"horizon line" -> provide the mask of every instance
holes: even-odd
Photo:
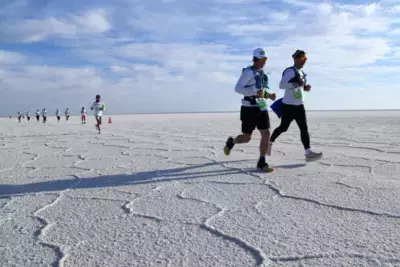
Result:
[[[171,114],[169,115],[176,114],[203,114],[224,113],[240,113],[240,109],[235,111],[185,111],[177,112],[179,111],[169,112],[143,112],[121,113],[113,113],[107,114],[104,116],[117,115],[144,115]],[[353,112],[372,111],[376,111],[380,112],[385,111],[400,111],[400,109],[336,109],[338,110],[331,109],[333,110],[324,109],[318,110],[320,109],[310,109],[306,111],[309,112],[349,112],[349,111]],[[1,116],[1,118],[9,118],[10,114],[6,116]],[[80,116],[80,114],[76,113],[76,115],[73,112],[72,116],[76,116]],[[273,112],[273,111],[269,109],[268,112]],[[47,116],[49,117],[56,116],[54,115],[50,115],[52,116]],[[11,115],[12,116],[11,117],[15,117],[15,115]]]

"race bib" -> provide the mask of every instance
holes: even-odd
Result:
[[[263,98],[258,99],[256,100],[257,104],[257,105],[260,109],[261,110],[263,111],[268,109],[267,100]]]
[[[304,93],[302,89],[297,89],[296,91],[295,89],[294,96],[296,100],[303,100],[304,98]]]

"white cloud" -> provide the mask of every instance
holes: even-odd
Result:
[[[60,18],[50,17],[42,19],[29,19],[13,24],[8,25],[4,29],[5,41],[14,41],[26,43],[30,43],[42,41],[54,36],[71,38],[81,35],[88,35],[106,32],[111,29],[111,25],[107,20],[105,11],[100,9],[101,10],[92,10],[76,15],[72,15]]]
[[[0,50],[0,65],[8,65],[19,64],[23,63],[26,59],[27,58],[23,55],[19,53],[2,50]]]
[[[101,10],[91,10],[80,15],[74,16],[70,19],[75,25],[78,29],[84,33],[101,33],[109,31],[111,29],[111,25],[109,21],[107,19],[107,12],[104,10],[99,9]]]
[[[392,7],[387,11],[395,13],[400,13],[400,5],[397,5]]]
[[[112,65],[111,67],[110,65],[110,69],[114,72],[117,73],[121,73],[121,74],[125,73],[129,73],[133,71],[132,70],[126,67],[116,65]]]

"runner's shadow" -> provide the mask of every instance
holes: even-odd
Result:
[[[274,166],[274,168],[290,169],[301,168],[301,167],[305,167],[307,165],[304,163],[300,164],[290,164],[282,165]]]
[[[0,184],[0,198],[11,197],[9,196],[18,195],[43,192],[55,192],[70,189],[107,188],[122,186],[133,186],[141,184],[158,183],[176,181],[185,181],[189,180],[240,174],[242,171],[237,169],[224,167],[223,164],[239,162],[243,163],[243,160],[239,161],[212,162],[180,168],[147,171],[128,174],[119,174],[76,179],[62,179],[23,184]],[[214,166],[218,166],[221,168],[213,169],[201,169],[204,168],[211,167]]]

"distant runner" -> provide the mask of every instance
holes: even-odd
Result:
[[[46,123],[47,119],[47,110],[44,108],[42,111],[43,123]]]
[[[311,85],[307,84],[306,75],[302,70],[307,60],[306,53],[301,50],[297,50],[292,56],[295,65],[284,70],[280,84],[280,89],[284,89],[285,93],[282,102],[282,112],[281,123],[274,131],[271,137],[270,141],[268,154],[270,155],[273,143],[281,134],[287,131],[292,121],[295,120],[301,132],[301,140],[305,150],[305,157],[306,161],[314,161],[322,158],[323,154],[322,152],[317,153],[312,151],[310,147],[310,139],[306,116],[306,111],[304,105],[304,91],[309,92],[311,89]]]
[[[99,133],[101,133],[101,131],[100,127],[102,123],[102,121],[103,111],[105,110],[105,106],[103,102],[101,101],[101,97],[100,95],[96,95],[96,99],[94,103],[92,104],[91,109],[92,110],[94,110],[94,114],[96,119],[97,124],[95,126]]]
[[[274,171],[269,166],[265,158],[268,149],[270,133],[270,121],[267,106],[267,98],[275,101],[276,95],[274,94],[270,94],[265,90],[269,89],[268,84],[268,76],[264,73],[263,68],[267,60],[267,56],[265,52],[262,48],[258,48],[253,51],[253,65],[243,69],[240,77],[235,87],[236,92],[243,95],[242,104],[240,114],[240,118],[242,122],[242,134],[237,136],[236,138],[230,137],[227,140],[224,149],[224,154],[229,155],[235,144],[248,143],[251,139],[253,131],[257,128],[260,132],[261,136],[260,149],[260,157],[257,164],[257,168],[263,171],[268,172]]]
[[[27,111],[26,114],[28,122],[30,121],[31,116],[30,111]]]
[[[61,118],[61,114],[59,110],[60,109],[57,109],[55,115],[56,113],[57,120],[59,124]]]
[[[70,116],[69,110],[68,107],[65,111],[66,121],[68,121]]]
[[[40,122],[40,113],[39,108],[36,112],[36,118],[37,122]]]
[[[22,116],[21,112],[18,112],[17,114],[18,122],[21,123]]]
[[[87,113],[85,107],[82,107],[81,112],[81,120],[82,124],[86,124],[86,115]]]

